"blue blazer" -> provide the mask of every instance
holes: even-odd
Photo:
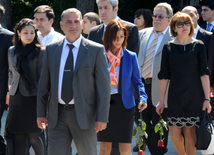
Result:
[[[145,92],[144,84],[142,82],[140,74],[140,70],[138,65],[136,53],[130,51],[126,49],[123,52],[123,58],[121,65],[122,65],[120,77],[119,76],[120,80],[121,84],[120,83],[121,89],[121,94],[123,103],[125,108],[128,109],[129,109],[135,106],[135,102],[133,90],[132,88],[134,87],[136,94],[138,98],[138,102],[139,102],[139,98],[141,102],[142,101],[147,102],[147,95]],[[139,97],[139,87],[140,88],[140,99]]]

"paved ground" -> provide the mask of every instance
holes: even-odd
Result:
[[[168,153],[167,151],[166,155],[177,155],[177,153],[172,143],[170,138],[167,140],[169,140],[168,145]],[[2,119],[2,127],[4,126],[7,114],[7,111],[5,111],[3,116]],[[72,150],[72,155],[75,155],[76,153],[76,149],[74,144],[72,144],[73,152]],[[132,148],[135,146],[136,142],[136,138],[133,138],[132,143]],[[148,150],[147,148],[144,152],[145,155],[150,155],[149,151]],[[34,150],[33,152],[33,148],[32,150],[31,148],[30,155],[35,155]],[[196,155],[201,155],[200,151],[196,151]],[[1,129],[1,135],[3,135],[4,131],[4,129]],[[98,151],[99,153],[99,142],[97,145]],[[137,153],[135,152],[133,152],[132,155],[137,155]]]

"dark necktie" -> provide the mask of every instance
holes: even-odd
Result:
[[[72,80],[73,82],[73,55],[72,50],[74,47],[74,45],[72,44],[67,44],[69,47],[70,48],[68,56],[66,62],[64,69],[62,85],[61,97],[63,101],[67,104],[73,99]]]
[[[212,24],[211,23],[207,23],[206,31],[207,29],[207,31],[211,31],[211,28]]]

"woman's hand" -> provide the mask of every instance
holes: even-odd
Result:
[[[164,102],[159,101],[157,105],[156,106],[156,113],[160,115],[163,113],[164,107]]]
[[[210,97],[214,97],[214,88],[212,87],[210,87]]]
[[[6,95],[6,104],[9,105],[9,100],[10,96],[8,92]]]
[[[140,102],[138,105],[139,112],[141,112],[145,109],[147,108],[147,103],[145,102]]]
[[[202,110],[205,111],[207,108],[207,112],[210,113],[212,108],[212,106],[211,106],[209,101],[207,100],[205,100],[203,104]]]

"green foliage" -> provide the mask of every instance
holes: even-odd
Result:
[[[163,120],[161,115],[160,114],[160,119],[158,123],[156,124],[154,129],[155,133],[158,133],[159,132],[160,137],[160,141],[164,140],[163,139],[162,137],[164,136],[164,127],[167,131],[168,130],[167,125],[167,123]]]
[[[148,136],[145,130],[146,130],[146,124],[142,119],[138,119],[139,125],[138,127],[137,125],[137,127],[133,129],[132,136],[137,138],[136,142],[137,142],[139,150],[140,150],[140,148],[143,144],[143,138],[141,137],[143,137],[147,138]]]

